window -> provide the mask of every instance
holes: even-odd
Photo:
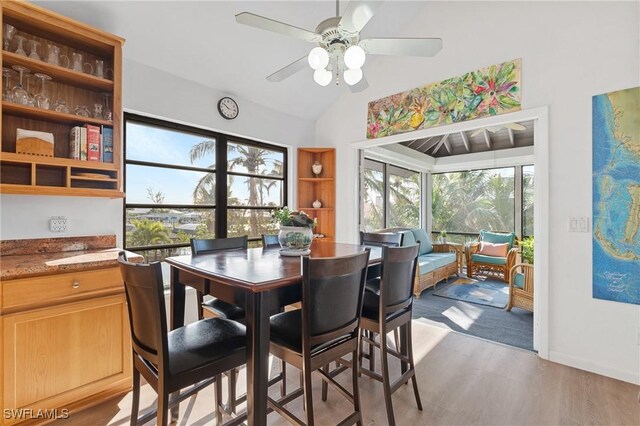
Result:
[[[477,235],[479,230],[484,229],[499,231],[515,231],[515,213],[514,194],[515,182],[515,167],[433,174],[432,198],[433,232],[438,232],[446,230],[448,234],[470,234]]]
[[[522,166],[522,236],[525,237],[534,235],[534,230],[533,226],[534,220],[534,168],[533,164],[528,166]]]
[[[276,232],[270,216],[272,209],[286,205],[287,181],[286,165],[287,149],[187,126],[125,113],[125,189],[126,193],[124,221],[125,248],[143,254],[148,261],[161,260],[168,256],[189,253],[189,238],[219,238],[247,235],[254,246],[260,239],[260,234]],[[226,184],[226,188],[218,188],[221,182]]]
[[[368,232],[390,227],[420,227],[421,183],[421,173],[368,159],[365,159],[362,187],[363,191],[361,203],[362,229]]]

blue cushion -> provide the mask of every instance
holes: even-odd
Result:
[[[523,273],[516,273],[514,276],[513,283],[515,287],[522,289],[524,288],[524,283],[525,277]]]
[[[514,244],[515,234],[512,232],[507,234],[503,233],[498,233],[482,230],[480,232],[480,237],[481,241],[485,241],[490,243],[499,244],[507,243],[509,244],[508,248],[511,249]]]
[[[419,256],[418,258],[418,262],[419,274],[422,275],[426,274],[433,271],[433,270],[437,268],[436,263],[436,259],[427,257],[428,256]]]
[[[435,262],[435,268],[443,267],[448,265],[452,263],[456,263],[457,261],[456,254],[449,252],[433,252],[419,257],[433,259]]]
[[[420,228],[421,229],[412,229],[411,232],[413,233],[415,240],[420,242],[419,254],[422,255],[430,253],[433,251],[433,246],[431,240],[425,230]]]
[[[489,256],[477,254],[472,254],[471,259],[472,257],[472,261],[480,263],[484,263],[498,265],[506,265],[506,258],[504,257],[499,257]]]
[[[401,231],[400,233],[403,235],[402,240],[402,246],[411,246],[416,244],[416,241],[414,236],[412,232],[410,231]]]

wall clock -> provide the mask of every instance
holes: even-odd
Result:
[[[238,116],[239,108],[237,102],[233,99],[229,97],[223,97],[218,101],[217,107],[219,112],[222,117],[229,120],[234,119]]]

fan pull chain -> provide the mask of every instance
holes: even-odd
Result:
[[[339,0],[336,0],[336,17],[337,17],[341,16],[339,14]]]

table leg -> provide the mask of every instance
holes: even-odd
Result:
[[[408,356],[408,340],[412,337],[408,335],[409,327],[405,324],[400,327],[400,348],[399,352],[403,355]],[[401,373],[403,374],[407,371],[408,367],[407,363],[401,360]]]
[[[170,293],[170,326],[171,330],[178,328],[184,325],[185,303],[185,286],[179,282],[179,269],[173,266],[171,268]]]
[[[270,301],[270,292],[247,293],[246,300],[247,353],[247,418],[249,426],[265,426],[267,417],[268,368],[270,335],[269,323]]]

